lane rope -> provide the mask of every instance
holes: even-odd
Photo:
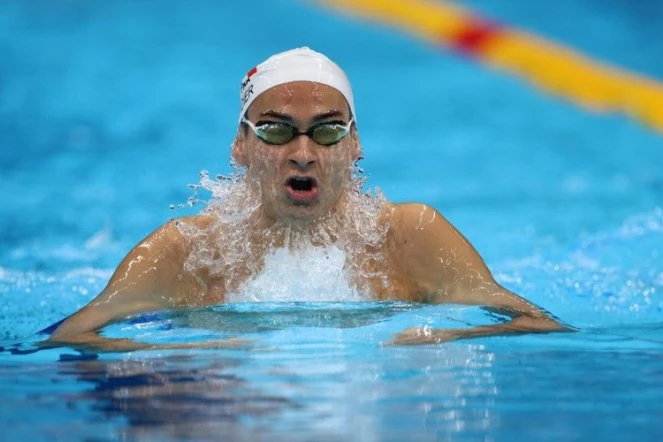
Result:
[[[593,112],[618,112],[639,120],[663,134],[663,83],[653,79],[593,60],[571,49],[532,34],[489,21],[460,6],[441,0],[317,0],[332,9],[365,19],[387,24],[415,35],[430,42],[475,58],[490,66],[525,78],[547,93],[562,97]]]

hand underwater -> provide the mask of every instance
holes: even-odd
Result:
[[[73,339],[50,340],[38,342],[37,345],[43,348],[48,348],[67,347],[83,351],[104,352],[121,352],[147,350],[168,350],[191,349],[245,349],[253,346],[255,340],[240,338],[231,338],[208,341],[198,342],[163,344],[154,344],[138,342],[128,339],[122,339],[106,338],[94,333],[87,333]]]
[[[421,327],[409,328],[404,331],[393,336],[391,340],[385,345],[408,345],[437,344],[462,339],[497,336],[518,335],[532,333],[573,332],[577,329],[563,325],[551,318],[545,317],[532,317],[523,315],[514,318],[510,322],[485,326],[479,326],[463,329],[438,329],[427,327]]]
[[[391,340],[385,343],[385,345],[411,345],[438,344],[448,342],[463,338],[464,329],[436,329],[424,326],[426,327],[417,327],[409,328],[401,332],[394,335]]]

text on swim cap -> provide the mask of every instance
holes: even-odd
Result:
[[[246,77],[241,86],[241,107],[243,108],[246,103],[253,94],[253,86],[250,82],[251,77],[257,72],[257,67],[253,67],[246,75]]]
[[[244,85],[242,89],[241,106],[243,107],[249,99],[253,93],[253,84],[250,84],[246,90],[244,90]]]

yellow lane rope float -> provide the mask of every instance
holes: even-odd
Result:
[[[318,0],[327,6],[353,15],[388,24],[414,34],[429,41],[477,58],[489,65],[527,78],[538,87],[552,94],[561,96],[590,110],[598,112],[621,112],[639,120],[663,133],[663,84],[655,80],[595,61],[573,50],[522,31],[508,28],[482,18],[462,7],[439,0]]]

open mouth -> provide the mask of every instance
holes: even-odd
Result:
[[[289,198],[292,200],[300,202],[309,202],[314,200],[317,196],[318,190],[317,182],[313,177],[299,176],[294,176],[287,179],[285,187]]]

